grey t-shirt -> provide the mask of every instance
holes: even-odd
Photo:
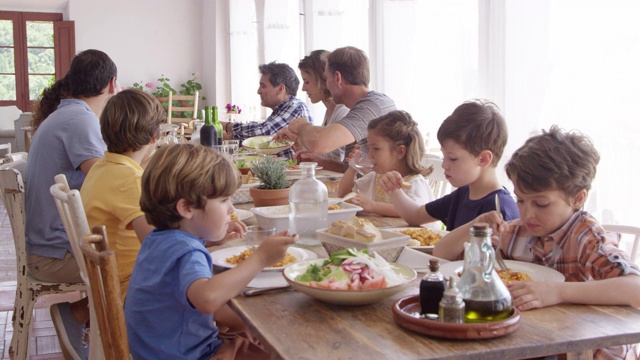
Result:
[[[361,99],[352,107],[347,115],[337,122],[347,128],[355,138],[355,142],[361,145],[363,152],[368,152],[368,145],[366,141],[367,135],[367,127],[370,121],[391,111],[396,110],[396,106],[393,100],[384,94],[374,91],[370,91],[366,96]],[[348,156],[356,143],[346,145],[345,156]]]
[[[26,253],[55,258],[63,258],[67,251],[72,252],[66,233],[54,201],[50,193],[50,187],[54,182],[54,177],[59,174],[64,174],[69,182],[70,189],[80,189],[85,178],[79,166],[86,160],[103,157],[106,147],[101,135],[99,120],[93,111],[84,101],[77,99],[63,99],[57,110],[47,117],[37,130],[31,142],[25,177],[26,241]]]

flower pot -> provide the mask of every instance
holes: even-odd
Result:
[[[268,189],[250,188],[249,191],[254,203],[254,207],[285,205],[289,204],[289,192],[290,188],[280,189]]]

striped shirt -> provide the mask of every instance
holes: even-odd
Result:
[[[592,281],[629,275],[640,275],[640,270],[637,265],[631,262],[626,253],[618,248],[621,234],[613,233],[607,233],[594,217],[585,211],[577,211],[571,217],[567,223],[553,233],[543,237],[528,236],[526,226],[521,224],[521,220],[516,220],[509,222],[509,229],[501,235],[500,245],[505,258],[533,263],[552,268],[562,273],[568,282]],[[594,350],[594,359],[602,360],[617,359],[635,359],[635,345],[625,345],[623,346]]]
[[[248,138],[265,135],[274,135],[280,130],[289,124],[290,121],[299,117],[305,118],[312,124],[312,119],[309,110],[304,102],[293,96],[290,97],[275,107],[272,113],[265,121],[261,122],[233,123],[232,127],[234,139],[241,141]],[[293,158],[293,152],[289,149],[277,154],[289,158]]]

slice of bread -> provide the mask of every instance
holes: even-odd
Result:
[[[355,240],[356,240],[363,243],[371,243],[375,241],[376,239],[376,234],[367,231],[362,229],[358,229],[355,233]]]
[[[335,235],[342,236],[341,234],[345,225],[349,224],[345,221],[340,220],[335,222],[331,223],[329,228],[327,229],[327,233]]]

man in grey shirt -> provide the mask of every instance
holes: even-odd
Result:
[[[307,119],[299,118],[292,120],[287,127],[278,132],[276,139],[295,141],[311,153],[326,153],[346,145],[346,156],[350,153],[356,143],[360,144],[362,152],[368,152],[368,146],[366,142],[368,122],[378,117],[396,109],[394,101],[382,93],[369,90],[370,71],[368,58],[362,50],[350,46],[337,49],[328,55],[325,68],[326,86],[331,93],[336,104],[343,104],[350,109],[349,113],[342,119],[327,126],[321,127],[310,124]],[[304,155],[300,158],[304,159]]]

